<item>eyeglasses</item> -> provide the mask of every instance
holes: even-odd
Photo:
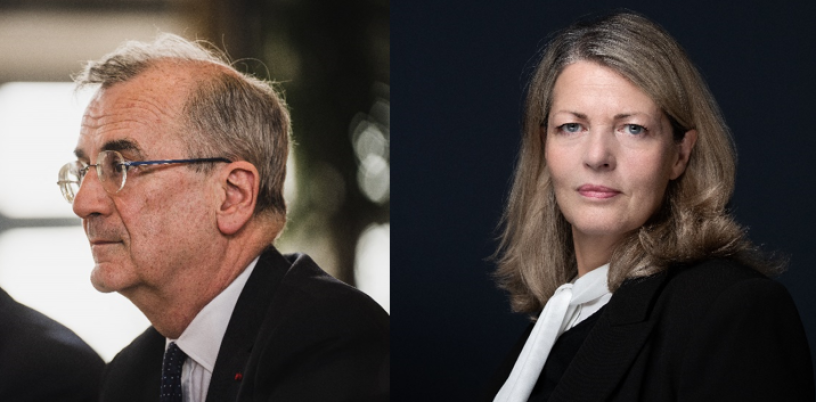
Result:
[[[98,153],[96,164],[89,165],[79,161],[72,162],[65,165],[60,169],[57,183],[65,199],[72,204],[84,178],[91,167],[95,167],[99,179],[107,193],[112,195],[117,193],[126,185],[128,170],[132,167],[147,165],[182,164],[188,164],[220,162],[231,163],[229,159],[220,157],[214,158],[187,159],[144,161],[128,161],[117,151],[108,150]]]

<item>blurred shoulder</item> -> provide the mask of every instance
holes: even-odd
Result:
[[[28,397],[21,399],[15,399],[18,391],[23,390],[32,397],[36,395],[95,395],[104,363],[95,351],[73,332],[65,326],[37,311],[17,302],[0,288],[0,319],[3,323],[0,333],[0,372],[4,379],[0,384],[0,400],[29,400]]]
[[[6,365],[13,356],[25,355],[28,359],[45,358],[46,367],[57,369],[62,365],[64,369],[73,371],[77,368],[100,371],[104,363],[94,350],[72,331],[60,323],[35,310],[15,301],[4,291],[0,290],[0,317],[3,323],[3,328],[0,334],[2,349],[5,357],[0,364]]]

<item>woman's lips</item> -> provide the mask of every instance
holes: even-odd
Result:
[[[594,185],[586,184],[579,187],[578,191],[582,196],[592,198],[597,198],[604,199],[613,197],[621,193],[621,192],[615,189],[598,185]]]

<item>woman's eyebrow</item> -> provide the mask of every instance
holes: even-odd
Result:
[[[553,115],[558,114],[570,114],[580,119],[584,119],[584,120],[588,119],[586,114],[568,110],[557,110],[559,111],[555,111],[552,113]]]
[[[624,113],[615,115],[614,118],[616,120],[620,120],[632,117],[643,116],[648,118],[652,118],[653,116],[652,115],[648,113],[638,112],[635,112],[631,113]]]

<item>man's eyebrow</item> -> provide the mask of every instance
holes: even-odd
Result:
[[[142,158],[142,152],[138,145],[134,141],[127,139],[120,139],[118,140],[112,140],[104,143],[100,150],[101,151],[116,151],[121,152],[125,151],[133,155],[138,158]],[[73,151],[77,159],[89,159],[84,150],[78,148]]]
[[[134,141],[127,139],[119,139],[106,142],[102,147],[100,151],[117,151],[121,152],[125,151],[140,157],[142,153],[138,145]]]

